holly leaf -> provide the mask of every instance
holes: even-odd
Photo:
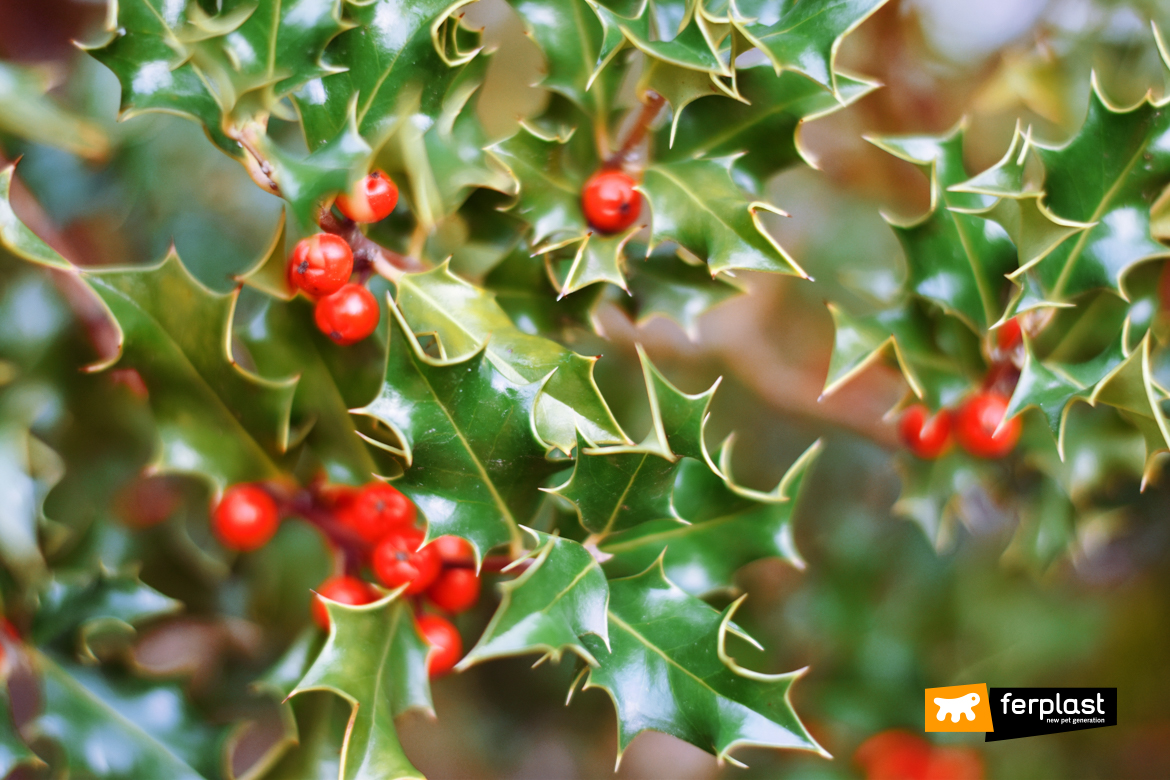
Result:
[[[553,245],[561,245],[585,239],[591,232],[580,207],[580,193],[584,182],[601,165],[587,123],[579,123],[574,127],[558,127],[555,133],[523,120],[516,134],[491,146],[489,150],[509,171],[518,184],[518,196],[509,211],[531,225],[533,252],[541,252]]]
[[[608,692],[617,710],[619,759],[632,739],[647,728],[667,733],[714,753],[718,759],[743,766],[729,754],[741,745],[808,750],[828,756],[804,728],[789,702],[789,689],[801,672],[767,675],[740,668],[726,650],[727,632],[739,633],[730,621],[740,601],[719,612],[671,583],[658,563],[637,576],[610,581],[609,647],[595,635],[586,635],[583,640],[600,665],[589,670],[585,688],[598,687]]]
[[[625,532],[611,535],[600,546],[602,552],[614,556],[604,564],[609,576],[621,576],[644,570],[660,557],[665,574],[687,593],[700,596],[732,587],[736,571],[748,564],[766,557],[781,557],[799,568],[805,567],[793,540],[792,516],[798,504],[801,486],[809,468],[822,448],[818,440],[788,469],[774,494],[745,495],[733,489],[725,478],[711,469],[706,462],[689,458],[682,461],[677,476],[674,503],[677,513],[689,522],[685,525],[665,519],[654,519]]]
[[[651,430],[640,444],[589,449],[583,438],[578,445],[578,455],[570,478],[563,484],[549,491],[571,502],[576,509],[582,526],[600,539],[650,520],[683,522],[673,507],[672,496],[682,453],[703,457],[702,429],[708,407],[718,383],[703,394],[689,395],[681,393],[656,370],[639,344],[638,349],[651,410]],[[672,444],[679,444],[681,454],[672,451]]]
[[[98,125],[59,106],[45,95],[53,86],[54,78],[49,70],[0,62],[0,131],[21,137],[34,142],[59,148],[93,161],[104,160],[110,153],[110,141],[104,130]]]
[[[537,488],[556,466],[545,458],[545,445],[537,434],[535,414],[537,399],[546,382],[514,383],[494,367],[484,348],[456,359],[435,359],[425,353],[396,305],[388,300],[391,313],[389,358],[382,387],[374,401],[353,413],[365,415],[391,429],[400,448],[372,439],[366,440],[402,455],[407,470],[394,484],[413,500],[427,521],[429,538],[453,534],[470,540],[479,558],[496,545],[509,543],[517,550],[522,543],[518,524],[533,514],[538,495]]]
[[[545,56],[546,69],[539,86],[564,96],[589,115],[598,126],[605,126],[617,92],[622,72],[620,68],[604,68],[601,55],[604,42],[604,31],[596,14],[585,0],[508,0],[510,4],[523,21],[526,31]]]
[[[339,779],[344,780],[371,777],[383,777],[395,780],[423,777],[406,758],[395,732],[394,718],[408,710],[417,709],[433,714],[426,664],[428,647],[417,630],[410,605],[402,600],[398,591],[370,604],[358,607],[325,602],[331,621],[330,634],[321,652],[290,695],[294,699],[307,691],[328,691],[345,699],[352,707],[341,756]]]
[[[731,170],[735,157],[656,163],[648,167],[638,188],[646,197],[654,214],[650,249],[664,240],[673,241],[707,264],[712,276],[741,269],[774,272],[810,278],[766,231],[761,219],[761,212],[784,213],[772,205],[759,201],[750,201],[733,182]]]
[[[721,44],[731,29],[727,23],[704,13],[701,3],[691,0],[642,0],[626,10],[631,11],[631,16],[619,13],[597,0],[588,0],[602,24],[603,38],[599,66],[608,61],[618,51],[615,42],[618,33],[631,45],[643,52],[649,58],[659,60],[678,67],[709,72],[728,77],[732,75],[731,66],[721,54]]]
[[[444,359],[464,358],[482,349],[493,366],[512,381],[521,384],[546,380],[535,408],[537,431],[543,441],[568,453],[576,446],[578,430],[592,445],[627,441],[594,382],[593,371],[597,358],[582,356],[550,340],[523,331],[516,327],[490,293],[455,276],[445,263],[427,272],[403,275],[398,281],[397,304],[414,332],[435,335]]]
[[[15,213],[10,200],[12,179],[16,164],[10,164],[0,170],[0,243],[13,254],[35,264],[58,270],[72,270],[72,265],[31,231]]]
[[[579,638],[587,634],[597,635],[608,647],[606,610],[608,599],[608,583],[595,557],[577,542],[527,529],[538,545],[527,557],[528,565],[519,576],[501,584],[501,602],[477,643],[457,666],[461,670],[490,659],[540,652],[557,663],[567,649],[589,664],[595,667],[598,663]]]
[[[238,290],[225,295],[215,294],[192,277],[173,250],[159,264],[145,268],[84,270],[82,279],[98,294],[119,328],[119,355],[101,368],[112,364],[136,369],[147,386],[161,444],[155,467],[163,470],[203,474],[218,486],[278,476],[279,472],[271,458],[287,450],[289,432],[289,417],[297,380],[267,380],[242,370],[230,352],[232,322]]]
[[[399,122],[403,91],[422,90],[420,110],[434,116],[453,75],[450,67],[466,63],[478,52],[479,35],[468,30],[450,16],[468,0],[374,0],[346,3],[347,21],[352,27],[332,40],[325,58],[337,72],[309,81],[292,93],[310,150],[318,148],[342,132],[353,109],[360,134],[377,150]],[[447,52],[447,42],[463,47],[453,59]]]
[[[930,319],[921,307],[911,303],[880,311],[870,316],[856,318],[834,304],[827,304],[835,326],[834,348],[822,397],[830,395],[874,363],[887,358],[893,359],[912,391],[932,408],[941,408],[955,403],[969,391],[970,383],[960,363],[937,345],[932,337],[934,329]]]
[[[1154,385],[1150,358],[1152,334],[1147,333],[1140,345],[1096,385],[1089,399],[1092,404],[1102,403],[1114,407],[1143,434],[1146,444],[1146,462],[1143,484],[1151,477],[1155,464],[1156,454],[1170,449],[1170,430],[1162,407],[1163,395]]]
[[[1043,205],[1057,223],[1082,226],[1074,241],[1066,241],[1036,260],[1033,270],[1047,299],[1062,303],[1097,287],[1123,295],[1122,280],[1129,269],[1147,259],[1167,256],[1167,249],[1151,237],[1150,212],[1159,193],[1170,180],[1170,120],[1165,111],[1166,102],[1148,98],[1129,109],[1117,109],[1101,93],[1099,85],[1094,80],[1086,119],[1075,136],[1060,147],[1031,142],[1044,170]]]
[[[546,334],[557,337],[575,328],[589,328],[593,311],[598,303],[604,288],[595,285],[587,292],[560,299],[546,271],[546,266],[541,258],[532,256],[526,242],[521,242],[484,280],[484,287],[492,293],[496,302],[520,331],[533,335]]]
[[[956,452],[947,457],[931,460],[924,460],[903,454],[894,462],[901,478],[901,493],[892,508],[893,513],[917,524],[938,552],[950,549],[956,540],[957,523],[968,520],[972,526],[986,525],[987,508],[999,509],[999,491],[1006,478],[995,462],[979,461],[962,453]]]
[[[838,98],[796,73],[784,72],[777,76],[764,64],[736,69],[739,100],[717,97],[697,101],[684,112],[676,108],[670,128],[659,130],[656,151],[660,160],[669,161],[705,157],[719,158],[737,155],[732,174],[738,183],[749,182],[754,193],[762,193],[766,182],[774,175],[803,160],[812,160],[799,144],[803,122],[824,116],[855,102],[878,87],[875,82],[843,75],[838,76],[840,92]]]
[[[106,22],[107,40],[100,45],[84,47],[87,52],[113,72],[121,85],[120,121],[148,111],[159,111],[187,117],[201,123],[212,141],[226,153],[237,158],[242,157],[242,149],[224,130],[222,118],[225,109],[211,85],[213,81],[191,58],[192,51],[182,39],[180,31],[189,27],[192,3],[166,3],[162,0],[119,0],[111,9]]]
[[[289,3],[282,0],[225,0],[216,16],[208,17],[197,4],[190,11],[193,30],[180,30],[178,35],[200,41],[195,47],[195,61],[204,65],[205,72],[214,80],[225,110],[235,116],[269,112],[280,98],[309,81],[335,71],[338,67],[324,64],[321,59],[330,41],[349,26],[341,20],[341,2]]]
[[[1018,381],[1005,414],[1009,419],[1031,407],[1036,407],[1042,412],[1057,443],[1058,451],[1063,459],[1065,448],[1065,429],[1069,411],[1074,401],[1079,399],[1088,402],[1098,384],[1125,360],[1121,340],[1092,360],[1073,364],[1055,363],[1047,364],[1036,357],[1031,341],[1025,335],[1025,361]]]
[[[963,163],[963,129],[962,124],[943,137],[919,136],[895,138],[869,138],[872,143],[898,157],[918,166],[931,180],[931,208],[923,217],[907,222],[899,222],[886,216],[905,251],[908,270],[907,285],[916,293],[962,319],[980,333],[1001,319],[1001,290],[1006,286],[1005,277],[1014,269],[1017,253],[1007,233],[995,222],[983,221],[961,209],[981,209],[990,205],[990,196],[954,191],[947,188],[969,179]]]
[[[299,376],[292,405],[292,417],[313,461],[322,469],[331,483],[361,485],[370,481],[377,468],[366,446],[358,436],[344,396],[331,370],[331,362],[359,357],[348,354],[353,350],[360,350],[360,357],[375,360],[381,357],[382,348],[372,340],[359,346],[339,347],[322,334],[313,323],[313,304],[301,298],[286,302],[267,297],[249,296],[246,306],[241,306],[240,321],[236,323],[235,333],[247,348],[261,375],[273,377]],[[326,360],[325,353],[331,353],[331,361]]]
[[[660,248],[634,267],[636,271],[629,280],[630,296],[620,301],[636,323],[641,324],[656,316],[667,318],[678,324],[694,342],[698,340],[698,322],[702,315],[722,302],[743,294],[745,289],[724,276],[713,277],[701,266],[682,261],[673,247]]]
[[[167,778],[194,780],[219,776],[222,732],[206,725],[189,704],[178,686],[104,674],[100,669],[78,666],[31,648],[27,650],[42,683],[43,712],[29,725],[30,735],[49,739],[59,745],[67,772],[74,776],[109,777],[114,766],[120,777]]]
[[[182,603],[166,596],[141,582],[136,573],[112,573],[103,568],[94,574],[67,576],[55,575],[41,588],[38,609],[33,621],[31,635],[39,647],[71,634],[81,659],[90,662],[98,661],[90,646],[91,639],[109,632],[133,635],[135,626],[139,623],[178,611],[183,607]]]
[[[766,55],[779,76],[786,69],[802,74],[841,98],[841,83],[835,65],[836,55],[843,38],[884,4],[885,0],[788,0],[778,4],[764,0],[738,0],[730,7],[730,20],[736,31]]]

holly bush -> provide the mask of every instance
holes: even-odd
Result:
[[[1149,669],[1161,609],[1157,562],[1165,550],[1160,454],[1170,450],[1170,285],[1163,270],[1170,230],[1170,117],[1161,88],[1170,60],[1156,6],[1088,4],[1085,19],[1019,7],[975,53],[947,46],[949,6],[864,0],[370,0],[110,0],[105,8],[63,1],[13,13],[0,76],[0,420],[3,700],[0,775],[122,778],[391,778],[607,775],[615,758],[626,777],[740,775],[748,757],[764,776],[979,777],[1085,770],[1117,777],[1121,750],[1146,769],[1157,752],[1140,742],[999,744],[985,753],[877,731],[917,727],[920,688],[954,683],[1106,685]],[[1154,713],[1162,685],[1150,685],[1128,713]]]

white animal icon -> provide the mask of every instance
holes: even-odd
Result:
[[[959,723],[960,715],[964,715],[970,722],[976,719],[973,709],[980,701],[980,695],[974,692],[952,699],[937,697],[932,701],[940,708],[935,719],[943,722],[949,713],[952,723]]]

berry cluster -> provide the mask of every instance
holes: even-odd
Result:
[[[987,459],[1003,458],[1012,452],[1021,436],[1022,423],[1018,417],[1004,421],[1011,393],[1019,376],[1016,364],[1022,345],[1022,329],[1017,317],[1005,322],[997,331],[991,348],[992,366],[980,390],[968,396],[956,410],[941,409],[933,416],[924,404],[915,404],[906,409],[900,418],[898,428],[901,441],[916,456],[923,459],[937,459],[949,449],[952,439],[971,455]]]
[[[363,284],[348,282],[354,271],[354,257],[352,247],[342,236],[322,231],[299,241],[293,251],[288,267],[288,277],[291,283],[316,300],[315,321],[318,328],[335,342],[344,346],[359,342],[373,333],[379,323],[380,311],[376,299]],[[374,171],[359,182],[351,193],[338,195],[334,203],[339,212],[350,222],[365,223],[381,221],[394,210],[398,199],[398,188],[384,172]]]
[[[389,589],[403,588],[403,595],[415,597],[416,610],[422,598],[441,611],[456,615],[469,609],[479,600],[480,584],[473,550],[467,540],[447,535],[424,545],[425,534],[418,526],[415,505],[390,484],[374,482],[361,488],[335,487],[311,491],[292,499],[251,483],[229,487],[213,511],[213,527],[219,539],[228,548],[240,551],[254,551],[268,542],[276,532],[282,515],[297,514],[312,520],[347,552],[348,573],[331,577],[317,588],[312,607],[312,618],[323,630],[329,630],[329,617],[322,598],[354,606],[372,603],[384,594],[358,575],[367,568],[381,585]],[[431,648],[427,666],[432,677],[448,673],[462,655],[462,641],[454,625],[440,614],[417,614],[417,626]]]

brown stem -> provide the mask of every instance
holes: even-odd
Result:
[[[318,220],[319,227],[326,232],[338,235],[349,243],[353,252],[355,272],[361,273],[377,267],[379,259],[399,270],[409,272],[425,271],[426,266],[416,258],[399,254],[382,246],[366,236],[354,221],[336,215],[329,209],[323,209]]]
[[[296,515],[303,518],[318,528],[342,553],[344,557],[346,575],[355,576],[359,574],[367,557],[369,544],[350,529],[339,522],[331,512],[317,504],[313,493],[309,490],[299,490],[290,497],[283,496],[276,491],[269,491],[278,502],[282,514]]]
[[[645,137],[652,123],[658,115],[665,103],[666,98],[651,90],[646,92],[646,99],[634,123],[629,129],[620,148],[605,161],[605,168],[619,168],[625,160],[642,141]]]

